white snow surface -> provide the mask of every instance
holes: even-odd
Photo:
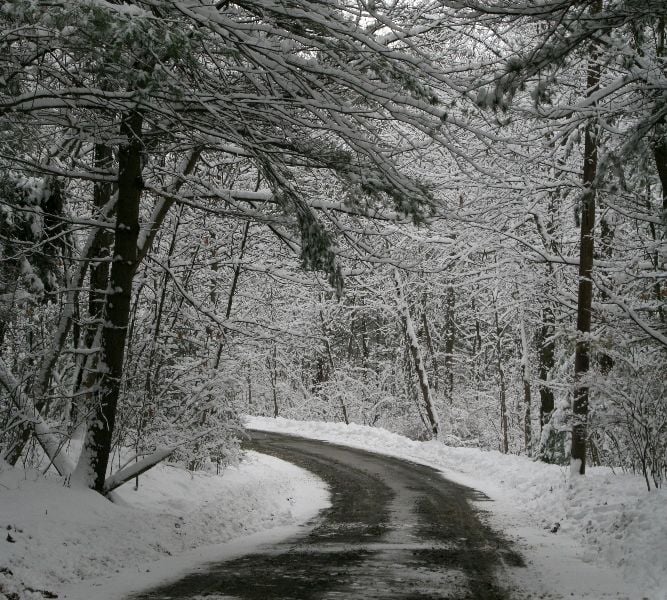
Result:
[[[133,480],[116,490],[114,504],[90,490],[65,487],[61,479],[0,464],[0,525],[4,530],[0,539],[0,599],[43,600],[44,595],[37,590],[56,591],[61,599],[108,600],[122,597],[132,591],[176,578],[204,563],[250,552],[260,544],[279,540],[297,533],[303,525],[329,504],[329,495],[325,484],[308,472],[281,460],[250,451],[238,467],[227,469],[219,476],[202,472],[190,472],[171,465],[160,465],[141,476],[139,489],[135,491]]]
[[[667,600],[667,489],[648,492],[641,477],[614,472],[607,468],[587,468],[587,476],[569,480],[569,468],[541,463],[522,456],[506,455],[499,452],[447,446],[438,441],[418,442],[380,428],[336,423],[294,421],[281,418],[245,417],[246,426],[253,429],[291,434],[367,450],[404,459],[434,467],[449,479],[481,491],[493,501],[476,503],[492,527],[513,541],[527,563],[527,568],[506,566],[502,578],[507,578],[523,593],[522,598],[575,599],[600,600],[610,598],[634,600]]]
[[[206,568],[207,562],[238,556],[294,534],[329,503],[325,484],[301,469],[274,458],[251,452],[238,468],[226,470],[222,476],[191,472],[163,464],[143,475],[138,492],[130,482],[117,490],[115,504],[90,491],[65,487],[61,479],[0,464],[0,525],[5,530],[0,538],[0,599],[42,600],[45,596],[37,590],[55,591],[67,600],[110,600],[122,598],[130,592],[176,578],[186,572]],[[293,434],[364,449],[433,466],[450,479],[484,492],[493,501],[476,503],[492,526],[513,541],[528,562],[528,568],[505,567],[502,576],[523,592],[515,598],[667,600],[667,494],[664,489],[647,493],[640,477],[612,473],[609,469],[589,468],[587,477],[569,481],[569,469],[535,462],[525,457],[447,446],[439,442],[418,442],[382,429],[353,425],[248,417],[245,422],[250,428]]]

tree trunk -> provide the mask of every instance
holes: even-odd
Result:
[[[427,348],[431,357],[431,362],[433,370],[433,384],[434,390],[437,395],[438,389],[439,372],[437,359],[430,331],[430,327],[427,315],[427,307],[426,296],[423,297],[422,323],[427,344]]]
[[[571,474],[585,475],[588,427],[589,397],[589,385],[586,380],[590,369],[590,356],[591,346],[589,337],[591,328],[592,290],[592,275],[594,252],[595,207],[596,195],[595,183],[598,159],[597,150],[597,124],[595,120],[589,120],[585,130],[583,180],[583,192],[581,200],[579,275],[577,307],[577,331],[578,335],[575,352],[575,385],[572,407],[573,419],[571,453]],[[587,78],[587,96],[589,97],[597,91],[601,72],[597,50],[593,47],[589,58]],[[598,12],[601,7],[601,1],[596,0],[593,11]]]
[[[67,290],[57,328],[49,348],[44,354],[36,371],[33,385],[29,391],[33,399],[33,405],[38,414],[42,416],[48,411],[48,404],[46,400],[50,380],[58,358],[65,346],[73,322],[73,318],[78,308],[79,291],[83,284],[90,263],[97,255],[97,250],[105,233],[105,228],[98,227],[89,236],[76,266],[71,275],[66,276]],[[19,429],[17,442],[13,444],[11,450],[4,458],[9,464],[14,465],[20,457],[34,430],[30,422],[26,421]],[[98,219],[111,217],[113,204],[108,197],[106,204],[98,205]],[[95,202],[102,202],[103,196],[99,195],[99,188],[105,184],[98,184],[94,193]],[[95,167],[99,166],[96,146]],[[105,282],[103,289],[107,287]]]
[[[502,340],[503,330],[500,326],[496,301],[494,296],[494,318],[496,333],[496,351],[497,365],[499,380],[499,396],[501,433],[502,437],[501,442],[501,451],[506,454],[509,452],[508,427],[508,421],[506,399],[506,387],[505,376],[502,361]]]
[[[80,459],[74,477],[102,494],[105,490],[104,485],[111,448],[121,381],[131,299],[133,278],[137,267],[137,243],[139,235],[139,204],[143,186],[141,162],[143,148],[142,133],[143,118],[139,112],[131,112],[121,123],[121,135],[128,141],[119,148],[118,196],[114,251],[102,333],[102,363],[101,386],[89,425]]]
[[[529,372],[528,363],[530,351],[526,331],[524,319],[522,315],[521,324],[521,337],[522,347],[521,372],[524,394],[524,440],[527,455],[531,455],[532,445],[532,424],[531,405],[532,399]]]
[[[250,364],[248,364],[247,367],[246,384],[247,382],[247,399],[248,409],[250,413],[252,412],[253,394],[252,385],[251,370]]]
[[[84,336],[85,349],[91,349],[95,342],[99,325],[102,321],[109,274],[109,264],[108,260],[111,256],[111,249],[113,242],[113,234],[107,230],[103,230],[95,241],[92,251],[90,266],[90,285],[88,302],[89,324],[86,328]],[[95,360],[91,357],[84,357],[81,362],[76,391],[91,390],[95,384],[98,374],[94,367]],[[95,168],[104,171],[110,170],[113,159],[111,148],[101,144],[96,144],[94,152]],[[112,194],[112,185],[107,182],[95,183],[93,196],[95,207],[100,210],[110,202]],[[93,395],[89,392],[73,404],[70,421],[76,428],[80,413],[85,415],[85,411],[80,408],[92,405]]]
[[[657,121],[653,139],[653,151],[657,172],[660,179],[662,191],[662,214],[663,236],[667,229],[667,127],[664,113]],[[661,17],[656,24],[656,55],[663,63],[667,54],[666,40],[667,36],[667,24],[664,17]]]
[[[277,370],[277,348],[275,342],[272,347],[271,355],[268,355],[266,360],[272,389],[273,413],[274,418],[279,417],[279,408],[277,392],[278,371]]]
[[[62,440],[52,432],[49,427],[43,420],[38,410],[28,396],[21,397],[21,386],[0,358],[0,384],[6,391],[20,416],[29,421],[36,439],[51,463],[60,475],[68,475],[72,472],[73,466],[68,456],[62,451]]]
[[[225,314],[225,319],[229,319],[232,311],[233,302],[235,295],[241,270],[241,261],[244,255],[250,225],[250,221],[247,221],[244,227],[239,254],[238,261],[234,268]],[[216,354],[216,358],[214,364],[214,369],[217,370],[220,363],[224,344],[220,341]]]
[[[553,307],[545,307],[542,312],[542,324],[537,331],[537,340],[539,367],[540,421],[540,438],[539,459],[544,462],[555,464],[563,464],[566,459],[565,440],[565,432],[555,430],[550,424],[555,408],[555,401],[554,394],[550,381],[555,363],[555,343],[554,339],[555,327]]]
[[[439,422],[433,401],[424,359],[422,352],[408,305],[403,293],[403,283],[400,275],[397,269],[393,270],[396,287],[397,299],[405,330],[409,343],[410,350],[418,380],[424,406],[427,416],[431,433],[434,438],[437,438],[439,433]]]
[[[564,456],[562,447],[563,443],[564,432],[557,432],[548,426],[555,408],[554,394],[550,383],[555,363],[555,321],[554,306],[548,300],[541,310],[541,325],[536,329],[535,338],[535,343],[537,350],[540,405],[539,419],[540,429],[540,445],[538,451],[538,458],[544,462],[562,464]],[[561,200],[561,191],[557,189],[549,193],[548,218],[545,230],[536,218],[537,228],[545,249],[553,255],[557,255],[561,253],[560,245],[557,241],[558,235],[556,213],[556,206]],[[557,275],[551,263],[546,263],[547,272],[545,277],[546,285],[552,288],[558,287]],[[557,157],[556,161],[559,168],[553,170],[552,176],[557,177],[566,164],[565,160],[561,157]]]
[[[329,331],[327,326],[321,308],[319,313],[322,329],[322,331],[328,358],[332,375],[335,371],[335,364],[332,350],[329,338]],[[342,395],[338,395],[343,419],[346,425],[350,424],[347,407],[343,398]],[[325,379],[328,380],[329,376]]]
[[[450,403],[453,401],[454,375],[454,346],[456,338],[455,307],[455,302],[456,298],[454,288],[451,284],[447,287],[446,298],[446,304],[447,310],[446,317],[445,354],[444,363],[446,372],[447,384],[447,391]],[[476,321],[477,332],[479,336],[479,323]]]
[[[542,324],[538,331],[539,365],[539,376],[540,382],[539,386],[540,402],[540,427],[542,431],[549,421],[555,407],[553,391],[548,383],[555,363],[554,356],[555,349],[553,336],[554,334],[554,317],[552,308],[548,307],[542,310]]]
[[[105,233],[105,227],[96,227],[87,238],[75,268],[67,278],[68,283],[67,290],[57,328],[49,348],[44,354],[36,371],[35,381],[30,392],[35,400],[30,404],[38,420],[45,405],[44,399],[53,370],[60,355],[64,348],[72,323],[78,301],[79,291],[82,287],[91,261],[95,260],[99,240]],[[146,229],[142,231],[139,237],[137,262],[143,258],[149,250],[155,235],[169,210],[175,201],[173,197],[168,196],[158,201]],[[197,148],[192,150],[182,163],[181,173],[173,179],[167,190],[172,193],[177,193],[184,181],[184,176],[190,174],[196,166],[201,150]],[[22,428],[19,441],[10,448],[11,455],[4,458],[13,465],[20,457],[23,449],[34,429],[30,421],[26,421],[26,427]],[[111,217],[116,207],[116,201],[112,199],[99,210],[98,219],[106,219]],[[96,335],[100,335],[99,328]]]
[[[667,229],[667,141],[665,137],[667,134],[667,127],[665,124],[665,117],[663,116],[656,126],[656,140],[653,146],[654,157],[658,174],[661,182],[662,194],[662,216],[663,228]]]
[[[659,237],[664,240],[667,235],[667,126],[665,117],[663,114],[657,122],[654,134],[653,153],[657,171],[661,184],[662,197],[661,210],[661,217],[662,231]],[[664,62],[667,54],[666,49],[667,25],[665,19],[660,18],[657,25],[656,48],[656,55]],[[658,304],[658,314],[662,323],[666,321],[665,310],[663,306],[664,294],[663,286],[659,282],[654,285],[654,290]],[[653,259],[656,270],[659,268],[659,253],[656,249]],[[655,227],[651,225],[652,236],[655,242],[658,237]]]
[[[613,243],[615,232],[614,226],[604,211],[600,218],[600,224],[599,253],[601,257],[609,261],[613,255]],[[614,365],[614,360],[612,356],[603,349],[599,349],[597,355],[597,361],[600,371],[603,375],[607,375],[612,369]],[[601,296],[604,301],[608,299],[606,292],[601,292]]]

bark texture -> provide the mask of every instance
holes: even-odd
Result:
[[[100,388],[96,396],[81,457],[77,466],[77,478],[81,479],[90,487],[101,493],[105,492],[105,478],[112,445],[112,438],[120,389],[131,302],[132,283],[137,266],[137,243],[139,235],[139,203],[143,187],[142,178],[142,115],[138,112],[131,112],[121,124],[121,133],[125,142],[119,149],[118,194],[114,248],[102,334],[102,356]]]
[[[572,407],[573,419],[571,453],[571,473],[585,474],[588,428],[589,398],[590,391],[587,379],[590,367],[590,356],[591,350],[590,337],[592,314],[592,279],[594,252],[596,197],[595,181],[597,174],[598,155],[597,150],[597,123],[593,119],[587,123],[585,131],[583,181],[583,192],[581,200],[579,275],[577,307],[577,332],[578,336],[575,352],[575,387]],[[590,53],[587,76],[587,96],[591,96],[598,90],[600,78],[600,66],[595,46]],[[593,12],[597,12],[602,8],[599,0],[594,3]]]
[[[418,380],[423,402],[427,417],[431,435],[436,439],[439,434],[439,422],[433,400],[424,358],[407,302],[404,296],[402,279],[398,271],[394,269],[394,275],[398,304],[409,345],[410,352],[414,365]]]

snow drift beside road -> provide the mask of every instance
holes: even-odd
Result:
[[[4,600],[13,593],[26,600],[43,599],[43,594],[29,590],[53,590],[67,583],[113,573],[127,567],[134,567],[135,573],[151,570],[147,563],[206,545],[218,544],[260,531],[304,523],[329,503],[325,484],[302,469],[278,459],[249,451],[239,467],[226,469],[221,476],[188,471],[168,465],[161,465],[141,476],[139,490],[133,490],[133,481],[116,490],[118,500],[114,505],[93,491],[65,487],[60,478],[45,478],[38,474],[0,464],[0,525],[4,529],[0,544],[0,600]],[[164,576],[174,575],[191,564],[175,562]],[[87,598],[98,600],[104,597],[97,591]],[[216,555],[214,548],[205,558],[214,559]]]
[[[533,461],[525,456],[505,455],[499,452],[446,446],[439,442],[417,442],[383,429],[352,424],[296,421],[279,418],[246,417],[245,425],[258,430],[279,432],[332,442],[393,456],[432,466],[452,480],[482,491],[495,501],[490,507],[487,502],[483,509],[492,511],[491,520],[498,530],[518,536],[532,554],[526,557],[535,562],[534,570],[543,572],[546,588],[560,586],[559,594],[578,598],[617,597],[636,599],[667,600],[667,489],[647,492],[642,478],[626,474],[613,474],[609,468],[588,468],[586,477],[571,484],[568,480],[569,469]],[[610,564],[633,592],[629,594],[613,587],[619,582],[610,582],[608,574],[594,581],[594,571],[575,573],[580,563],[594,562]]]

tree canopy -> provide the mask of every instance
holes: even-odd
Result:
[[[642,470],[650,488],[665,477],[665,418],[667,173],[665,35],[667,14],[662,2],[528,2],[198,1],[8,0],[0,10],[0,394],[2,455],[8,460],[45,460],[62,474],[104,493],[171,454],[193,467],[234,459],[239,415],[251,411],[367,422],[443,439],[564,462],[572,431],[575,469],[583,472],[586,460]],[[83,447],[80,456],[64,449],[73,440]]]

